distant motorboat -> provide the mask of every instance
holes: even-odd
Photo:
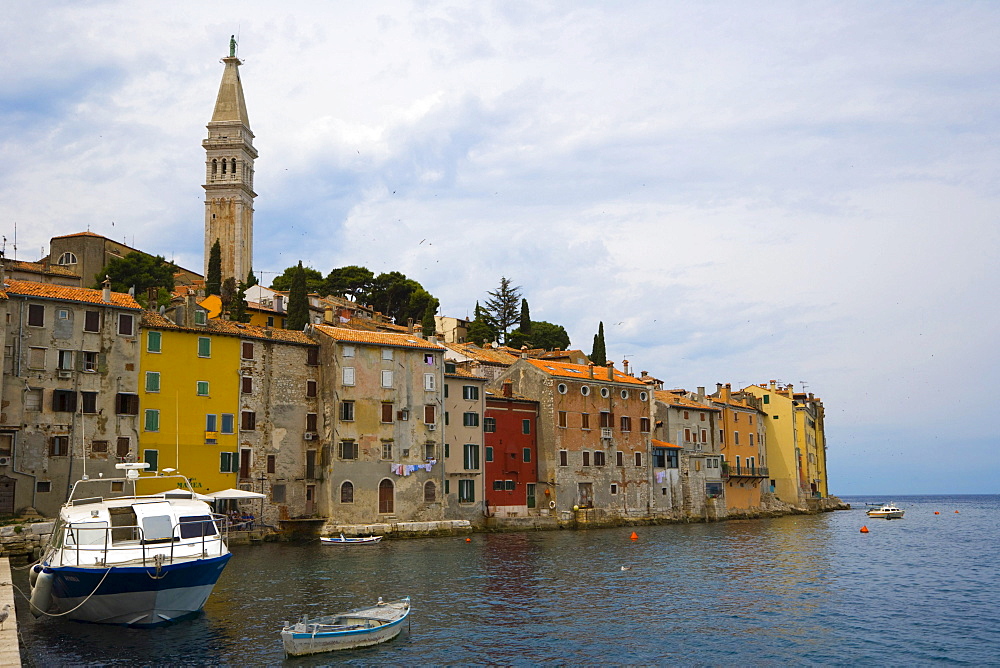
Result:
[[[306,617],[294,624],[285,623],[281,635],[284,650],[287,656],[299,656],[343,649],[349,649],[377,644],[395,638],[402,629],[402,623],[407,619],[410,609],[410,600],[408,596],[397,601],[384,602],[380,596],[375,605],[329,616],[310,618]]]
[[[322,544],[345,545],[372,544],[378,543],[384,536],[352,537],[345,537],[343,533],[338,537],[321,537],[320,540]]]
[[[867,510],[866,514],[871,517],[881,517],[887,519],[902,519],[904,516],[904,511],[898,507],[893,503],[883,503]]]

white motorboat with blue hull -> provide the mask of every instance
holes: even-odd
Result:
[[[224,540],[222,516],[214,515],[210,507],[195,494],[184,476],[138,476],[143,464],[123,464],[128,476],[124,480],[108,479],[79,482],[62,510],[43,558],[30,569],[31,611],[36,617],[44,614],[83,621],[134,626],[155,626],[173,621],[201,610],[231,556]],[[83,483],[132,485],[132,495],[112,492],[108,497],[75,498],[78,486]],[[171,489],[139,496],[135,492],[136,483],[163,487],[172,483],[171,478],[180,478],[189,489]]]

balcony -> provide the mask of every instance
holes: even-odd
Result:
[[[722,463],[722,479],[727,480],[731,478],[768,478],[768,469],[765,467],[751,467],[743,466],[737,467],[724,462]]]

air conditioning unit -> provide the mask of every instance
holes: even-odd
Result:
[[[428,430],[432,431],[436,430],[437,425],[435,424],[428,424],[427,427]]]
[[[601,439],[611,439],[613,435],[612,428],[608,427],[601,427]]]
[[[314,440],[317,438],[317,434],[312,432],[306,432],[304,435],[304,439],[307,440]]]
[[[9,466],[11,463],[11,457],[7,456],[3,456],[1,457],[0,458],[0,466]]]
[[[71,378],[72,374],[71,370],[64,369],[60,369],[58,372],[58,377],[65,379]]]

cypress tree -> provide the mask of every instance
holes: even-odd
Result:
[[[607,360],[604,333],[603,320],[599,324],[599,328],[598,332],[594,337],[593,349],[590,357],[592,362],[596,365],[602,365],[606,364]]]
[[[522,298],[521,303],[521,307],[519,329],[522,335],[531,335],[531,322],[528,304],[526,299]]]
[[[217,295],[221,296],[222,281],[221,270],[221,245],[219,239],[216,239],[210,251],[206,281],[206,295]]]
[[[300,260],[291,280],[288,303],[286,323],[286,328],[292,330],[302,330],[309,321],[309,307],[305,271]]]
[[[425,338],[435,335],[436,330],[435,311],[437,310],[429,305],[425,310],[422,320],[422,331]]]

